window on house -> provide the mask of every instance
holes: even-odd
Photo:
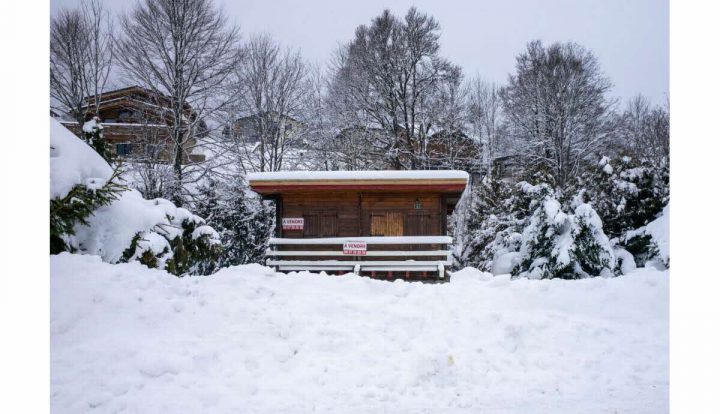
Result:
[[[321,237],[336,237],[338,234],[338,225],[337,221],[338,216],[337,213],[325,213],[321,215],[321,223],[320,225]]]
[[[132,154],[132,150],[133,144],[131,143],[117,143],[116,146],[116,154],[119,156],[128,156]]]
[[[304,223],[303,230],[303,237],[320,237],[320,222],[318,214],[303,214]]]
[[[336,237],[338,233],[338,213],[311,213],[309,214],[303,214],[304,223],[303,234],[304,237]]]
[[[118,120],[121,122],[131,122],[134,117],[134,115],[133,111],[127,110],[123,110],[118,113]]]

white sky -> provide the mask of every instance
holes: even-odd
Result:
[[[367,24],[387,7],[397,15],[403,15],[412,4],[436,18],[441,26],[441,54],[462,67],[466,76],[478,74],[490,81],[505,83],[508,74],[514,70],[515,56],[522,51],[529,40],[540,39],[547,44],[554,41],[575,41],[591,49],[598,57],[604,71],[615,85],[611,94],[624,100],[637,93],[646,94],[655,104],[665,104],[669,86],[669,60],[668,45],[669,9],[667,0],[516,0],[512,1],[404,0],[357,0],[353,1],[327,0],[217,0],[232,21],[240,25],[243,35],[264,32],[271,34],[282,44],[299,48],[308,60],[324,65],[337,45],[351,40],[357,25]],[[134,1],[105,1],[112,9],[119,12],[133,6]],[[51,14],[64,6],[74,6],[79,0],[51,0]]]

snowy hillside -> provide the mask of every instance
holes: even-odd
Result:
[[[258,265],[227,268],[210,277],[179,278],[135,263],[111,265],[94,256],[65,254],[51,256],[52,409],[56,413],[111,412],[178,413],[273,412],[477,412],[656,413],[668,410],[668,272],[640,268],[628,276],[577,280],[509,280],[508,276],[494,277],[469,269],[456,273],[449,284],[392,283],[353,276],[331,277],[307,274],[285,276]]]

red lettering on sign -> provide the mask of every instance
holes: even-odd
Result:
[[[366,255],[367,251],[367,242],[343,242],[343,255]]]

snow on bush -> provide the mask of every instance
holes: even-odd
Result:
[[[597,214],[589,204],[580,204],[575,209],[574,214],[567,214],[562,211],[560,203],[550,196],[546,196],[541,204],[534,212],[527,226],[523,231],[518,263],[513,269],[512,273],[517,276],[536,279],[555,278],[573,279],[601,275],[611,275],[615,267],[615,257],[607,237],[602,230],[602,223]]]
[[[563,273],[562,277],[580,277],[610,273],[624,274],[656,257],[660,265],[667,266],[668,258],[659,251],[667,242],[653,240],[646,228],[662,228],[657,224],[650,226],[669,202],[668,169],[666,164],[655,165],[648,161],[624,157],[617,159],[602,156],[598,162],[589,164],[573,184],[564,189],[552,188],[552,178],[542,173],[526,174],[531,182],[522,181],[513,186],[494,175],[486,175],[479,184],[469,188],[461,200],[453,216],[453,229],[457,245],[454,255],[459,266],[472,266],[497,275],[511,272],[536,277],[552,277],[552,271]],[[552,210],[553,217],[538,217],[543,211],[538,208],[552,198]],[[667,240],[658,229],[656,239]]]
[[[95,186],[104,184],[113,174],[113,169],[85,143],[79,139],[56,120],[51,117],[50,134],[50,199],[63,198],[77,185],[91,183]]]
[[[194,211],[206,218],[208,224],[219,233],[218,238],[222,243],[223,249],[218,259],[218,266],[222,267],[250,263],[259,263],[264,259],[269,240],[273,233],[275,216],[275,211],[265,204],[257,194],[251,191],[245,183],[241,173],[237,171],[227,176],[229,178],[209,177],[198,188]]]
[[[202,218],[163,199],[145,200],[138,191],[121,186],[118,174],[90,147],[55,120],[51,120],[51,230],[64,245],[55,250],[67,250],[96,255],[110,263],[137,260],[151,267],[166,268],[176,274],[195,273],[208,273],[220,248],[218,235]]]
[[[180,278],[134,263],[110,265],[93,256],[63,253],[51,257],[51,404],[53,413],[116,412],[161,413],[275,413],[338,412],[361,413],[400,412],[460,413],[475,412],[504,413],[659,413],[668,411],[668,272],[641,268],[627,276],[572,281],[511,279],[508,275],[497,277],[468,268],[455,273],[445,285],[380,281],[352,275],[328,276],[305,273],[283,275],[256,264],[221,269],[213,278]]]
[[[659,264],[665,268],[669,267],[669,204],[662,211],[659,217],[642,227],[625,233],[620,240],[621,244],[632,250],[643,265],[648,261],[655,259],[659,260]]]
[[[590,165],[569,191],[582,197],[583,202],[590,202],[602,220],[605,233],[611,238],[621,237],[624,233],[646,225],[656,217],[669,202],[669,170],[667,165],[658,165],[646,160],[636,160],[629,157],[623,157],[619,159],[612,159],[603,156],[597,165]]]

